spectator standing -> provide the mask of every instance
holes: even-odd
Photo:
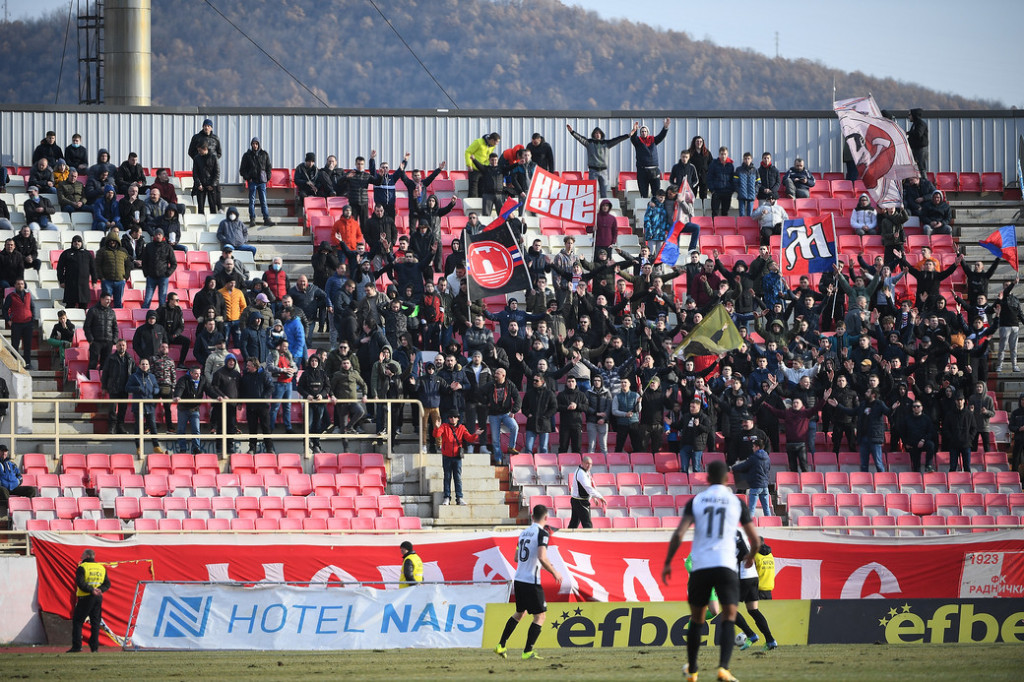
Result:
[[[671,428],[679,433],[679,445],[680,471],[687,473],[691,471],[695,473],[703,471],[702,458],[703,452],[707,450],[709,438],[713,438],[713,434],[715,426],[709,413],[704,410],[702,401],[696,397],[688,403],[688,413],[675,423],[671,424]]]
[[[208,118],[203,121],[200,131],[193,135],[190,141],[188,152],[189,157],[194,159],[201,154],[200,149],[203,145],[219,160],[222,156],[222,147],[219,139],[217,135],[213,133],[213,121]]]
[[[921,177],[926,177],[928,169],[929,155],[929,136],[927,123],[923,117],[923,109],[914,107],[910,112],[910,118],[911,126],[907,134],[908,142]]]
[[[61,148],[56,142],[56,135],[54,131],[48,131],[45,136],[36,147],[33,152],[32,159],[33,166],[41,159],[47,160],[50,166],[55,166],[57,159],[64,159],[64,154]]]
[[[221,208],[219,153],[213,153],[207,143],[203,142],[197,147],[197,152],[193,157],[193,183],[192,194],[196,199],[198,213],[204,214],[204,204],[208,205],[210,214],[218,214]],[[219,152],[219,141],[217,141],[217,151]]]
[[[75,573],[76,601],[74,608],[72,622],[72,645],[68,653],[80,652],[82,645],[82,630],[87,617],[90,623],[90,650],[95,653],[99,650],[99,639],[102,626],[102,606],[103,594],[110,589],[110,580],[104,565],[96,562],[95,552],[91,549],[85,549]]]
[[[157,316],[157,323],[163,327],[167,335],[168,343],[179,347],[179,366],[184,367],[186,357],[192,342],[184,334],[184,319],[182,309],[179,304],[179,298],[177,292],[170,292],[166,298],[166,304],[161,306],[156,310]]]
[[[753,203],[758,194],[759,177],[756,169],[752,163],[752,154],[748,152],[743,154],[743,160],[740,166],[736,167],[733,178],[737,194],[739,206],[739,214],[742,218],[751,216]]]
[[[142,256],[142,269],[146,279],[146,284],[142,307],[147,309],[151,304],[154,291],[158,291],[159,306],[163,306],[166,302],[169,279],[178,266],[173,247],[165,239],[163,229],[157,228],[154,234],[153,241],[145,246]]]
[[[369,216],[369,185],[383,182],[365,168],[366,164],[365,157],[357,156],[354,162],[355,168],[344,174],[344,180],[347,191],[347,197],[353,213],[361,226],[365,224]],[[371,150],[371,158],[375,157],[377,151]]]
[[[122,302],[125,285],[131,266],[131,257],[121,244],[117,230],[111,228],[98,251],[95,258],[97,275],[101,283],[101,292],[106,292],[111,294],[113,298],[113,307],[118,308],[122,307]]]
[[[601,199],[607,197],[609,182],[607,151],[630,137],[628,133],[607,140],[604,131],[599,127],[595,127],[588,138],[573,130],[572,126],[567,124],[567,129],[575,140],[585,147],[587,155],[588,178],[597,182]]]
[[[98,281],[93,254],[83,248],[83,238],[76,234],[72,239],[71,247],[62,252],[57,262],[56,271],[59,284],[64,291],[63,302],[65,307],[86,308],[91,296],[90,284]]]
[[[445,170],[446,162],[442,161],[437,168],[424,178],[420,170],[415,170],[403,173],[400,178],[406,188],[408,196],[408,204],[410,213],[424,205],[428,194],[427,190],[434,180]],[[389,239],[389,244],[394,244],[394,239]]]
[[[32,341],[37,323],[37,310],[34,298],[26,288],[25,279],[19,278],[14,282],[14,290],[8,294],[3,303],[2,312],[4,320],[11,325],[11,345],[15,351],[19,351],[26,364],[26,369],[32,371]],[[9,239],[7,243],[14,244]]]
[[[533,455],[536,446],[536,453],[549,453],[549,440],[553,427],[553,418],[558,408],[558,399],[554,392],[547,386],[547,382],[543,374],[537,373],[531,379],[531,384],[525,393],[522,402],[522,413],[526,417],[525,432],[525,452]]]
[[[572,452],[580,452],[584,427],[584,418],[588,403],[586,394],[577,387],[577,379],[573,376],[568,376],[565,381],[565,389],[557,395],[557,404],[560,421],[559,426],[559,453]]]
[[[260,137],[252,137],[249,149],[243,155],[240,163],[239,174],[246,183],[248,191],[249,209],[249,227],[255,227],[255,201],[258,194],[265,226],[273,226],[269,213],[267,201],[267,184],[271,176],[272,167],[269,155],[262,147]]]
[[[719,150],[718,157],[710,162],[706,174],[707,186],[712,195],[712,216],[727,216],[731,203],[734,190],[733,179],[735,172],[733,161],[729,156],[729,149],[723,145]]]
[[[949,451],[950,461],[950,472],[963,471],[968,473],[971,469],[971,449],[977,433],[975,418],[962,392],[958,391],[953,396],[952,404],[948,405],[942,415],[941,421],[942,439],[942,446]]]
[[[663,123],[663,129],[655,136],[651,136],[649,128],[634,122],[630,135],[630,139],[635,151],[635,163],[640,194],[643,198],[647,198],[651,192],[656,192],[661,187],[661,173],[657,147],[666,137],[670,124],[670,119],[666,118]]]
[[[753,452],[749,458],[732,465],[731,470],[734,474],[746,474],[748,489],[748,508],[752,516],[759,499],[764,516],[772,516],[769,488],[771,480],[771,462],[768,454],[764,449],[764,442],[755,437],[750,443]]]
[[[552,147],[539,132],[534,132],[531,137],[531,142],[527,145],[526,149],[530,151],[534,162],[536,166],[550,173],[555,173],[555,167]]]
[[[447,421],[444,425],[435,416],[432,433],[435,440],[440,441],[444,477],[442,506],[450,504],[453,486],[456,498],[456,504],[460,506],[466,505],[463,495],[461,476],[463,450],[466,446],[477,442],[482,432],[470,433],[465,426],[459,424],[459,412],[451,411],[446,414]]]
[[[631,380],[627,378],[621,378],[618,393],[613,395],[612,404],[612,413],[616,423],[616,450],[626,452],[625,445],[627,438],[636,447],[641,439],[639,427],[641,403],[641,395],[632,390]]]
[[[486,165],[491,154],[496,152],[497,145],[501,138],[497,132],[492,132],[473,141],[465,151],[465,165],[468,172],[469,189],[469,198],[481,198],[479,185],[481,174],[476,165]]]
[[[777,167],[773,164],[772,155],[768,152],[764,152],[762,156],[762,160],[758,170],[759,182],[759,199],[767,198],[769,190],[778,198],[781,187],[781,178]]]
[[[520,411],[521,403],[518,389],[506,380],[507,371],[499,366],[494,372],[494,381],[481,387],[485,402],[491,431],[492,457],[495,466],[507,466],[508,461],[502,450],[501,443],[501,430],[503,426],[509,433],[509,452],[514,455],[517,451],[515,447],[519,429],[514,415]]]
[[[247,306],[244,293],[236,287],[236,280],[228,279],[219,291],[223,298],[225,307],[224,314],[225,333],[230,336],[233,347],[237,347],[240,342],[240,325],[243,314]]]
[[[160,392],[159,385],[155,376],[150,370],[150,360],[146,357],[142,357],[139,361],[137,370],[130,376],[125,389],[131,398],[138,401],[158,399]],[[156,435],[157,431],[155,419],[156,413],[156,403],[145,403],[141,405],[141,409],[135,408],[137,417],[142,423],[144,433]],[[153,452],[158,453],[164,452],[157,439],[153,438]],[[144,455],[143,448],[138,448],[136,453],[140,456]]]
[[[320,434],[327,431],[330,421],[326,414],[326,406],[325,401],[329,398],[330,377],[322,365],[319,354],[314,354],[308,359],[307,364],[299,379],[296,389],[302,397],[308,401],[308,414],[309,418],[308,429],[311,434]],[[310,438],[310,449],[312,453],[322,452],[320,438]]]
[[[119,403],[113,403],[109,405],[109,417],[110,433],[114,434],[123,433],[128,433],[125,429],[124,424],[128,406],[127,382],[136,369],[136,364],[132,358],[127,352],[127,341],[123,339],[117,339],[115,352],[110,354],[104,361],[101,374],[101,384],[109,399],[123,401]]]
[[[289,349],[289,344],[287,340],[281,340],[270,353],[267,363],[267,368],[274,380],[274,384],[272,388],[272,397],[283,402],[276,402],[271,404],[269,418],[271,433],[275,427],[278,413],[282,411],[283,404],[283,422],[287,434],[293,434],[291,415],[291,404],[290,400],[298,369],[297,361]]]
[[[190,368],[188,373],[176,382],[173,393],[173,398],[178,410],[178,423],[177,432],[179,436],[177,447],[179,453],[189,452],[194,455],[202,451],[200,441],[198,437],[200,433],[200,411],[202,398],[213,397],[210,393],[208,382],[202,373],[202,369],[198,365]],[[183,436],[187,434],[194,435],[188,444]],[[191,401],[181,405],[180,400]],[[254,405],[249,404],[246,409],[252,409]]]

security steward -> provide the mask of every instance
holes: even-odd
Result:
[[[74,608],[72,626],[72,646],[67,653],[76,653],[82,651],[82,630],[87,617],[90,622],[90,632],[89,645],[92,652],[98,651],[101,626],[103,593],[110,589],[110,583],[105,566],[96,562],[94,549],[86,549],[83,553],[76,571],[76,592],[77,602]]]
[[[411,542],[405,541],[400,544],[400,549],[403,557],[402,576],[400,588],[407,588],[423,581],[423,564],[421,559],[416,553]]]
[[[758,596],[759,600],[771,600],[774,587],[776,570],[774,557],[770,546],[762,541],[759,551],[754,557],[754,562],[758,575],[758,588],[759,592]]]
[[[570,489],[571,517],[568,528],[574,529],[582,525],[583,528],[588,529],[593,527],[590,514],[590,508],[591,500],[598,504],[604,503],[604,500],[593,486],[590,470],[593,462],[591,457],[584,457],[580,465],[570,481]]]

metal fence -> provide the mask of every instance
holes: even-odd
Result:
[[[629,132],[633,121],[641,121],[657,133],[666,117],[673,122],[660,150],[662,169],[668,170],[694,135],[702,135],[712,150],[726,144],[736,158],[744,152],[773,152],[778,166],[786,169],[797,155],[803,157],[812,171],[831,172],[842,171],[839,123],[833,112],[737,111],[514,111],[259,109],[166,109],[91,107],[19,107],[7,105],[0,108],[0,161],[5,165],[29,165],[33,149],[48,130],[55,130],[59,144],[68,144],[73,133],[80,133],[92,159],[100,148],[108,149],[115,166],[135,150],[144,166],[191,170],[186,152],[190,140],[205,118],[211,118],[223,146],[222,181],[236,183],[239,162],[252,137],[260,137],[276,168],[294,168],[308,151],[315,152],[321,166],[329,154],[337,154],[341,167],[350,167],[355,156],[377,150],[380,159],[396,164],[404,152],[411,152],[413,167],[431,167],[445,159],[450,170],[464,169],[463,151],[471,141],[492,130],[502,134],[501,148],[528,143],[533,132],[540,132],[553,147],[558,170],[585,170],[585,151],[567,134],[566,123],[585,134],[600,125],[609,137]],[[931,171],[1002,172],[1008,184],[1016,179],[1016,141],[1024,132],[1024,111],[1003,110],[977,112],[929,111]],[[626,141],[609,152],[611,171],[632,170],[634,154]]]
[[[64,452],[80,452],[98,446],[108,448],[113,443],[136,448],[139,453],[152,452],[154,443],[159,441],[162,446],[173,446],[180,438],[189,441],[199,438],[202,452],[218,453],[222,458],[235,451],[247,451],[246,442],[254,438],[260,440],[267,438],[301,444],[299,451],[306,460],[311,456],[311,442],[317,441],[324,452],[346,452],[350,443],[380,444],[380,451],[390,459],[395,449],[391,436],[396,410],[407,405],[413,421],[416,451],[421,454],[425,448],[425,437],[422,427],[422,407],[420,401],[404,399],[332,400],[312,401],[296,397],[289,399],[247,399],[242,401],[192,400],[146,400],[98,398],[37,398],[11,401],[14,405],[21,404],[53,406],[53,417],[37,418],[29,425],[20,425],[19,410],[11,410],[0,440],[10,443],[11,453],[22,454],[27,451],[24,444],[52,444],[54,457],[59,459]],[[146,433],[144,420],[139,418],[143,406],[152,405],[159,412],[167,404],[176,405],[178,410],[192,404],[222,407],[216,434],[208,433],[163,434]],[[382,436],[377,433],[318,433],[310,430],[310,406],[317,404],[324,405],[329,414],[335,404],[348,405],[357,403],[385,410],[384,426],[388,435]],[[302,408],[302,419],[293,423],[293,434],[251,434],[246,431],[246,422],[238,420],[239,434],[227,434],[228,412],[251,404],[282,404],[282,410],[290,404],[299,404]],[[131,433],[77,433],[68,427],[73,424],[102,422],[108,411],[121,405],[129,405],[130,420],[125,426]]]

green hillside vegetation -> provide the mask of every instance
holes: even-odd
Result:
[[[751,51],[727,48],[641,23],[602,20],[597,14],[549,0],[408,0],[380,5],[389,18],[461,108],[568,109],[802,110],[830,108],[834,77],[842,98],[871,92],[885,108],[967,109],[1000,108],[999,102],[973,100],[893,80],[840,72],[806,60],[773,59]],[[369,3],[353,1],[281,0],[274,2],[217,1],[220,9],[332,107],[413,108],[454,108]],[[153,103],[158,105],[319,107],[320,103],[200,0],[153,1]],[[0,24],[4,70],[0,71],[0,98],[7,103],[54,103],[67,14],[55,13],[38,21]],[[72,27],[58,102],[78,103],[76,42]]]

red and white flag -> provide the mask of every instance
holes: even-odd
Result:
[[[597,182],[592,180],[566,180],[537,167],[533,177],[526,201],[526,210],[538,214],[547,216],[565,221],[589,226],[595,224],[597,209]]]
[[[919,175],[905,132],[894,122],[881,116],[873,97],[869,97],[834,102],[834,108],[839,118],[844,142],[857,167],[859,176],[870,195],[879,207],[902,204],[902,180]]]

